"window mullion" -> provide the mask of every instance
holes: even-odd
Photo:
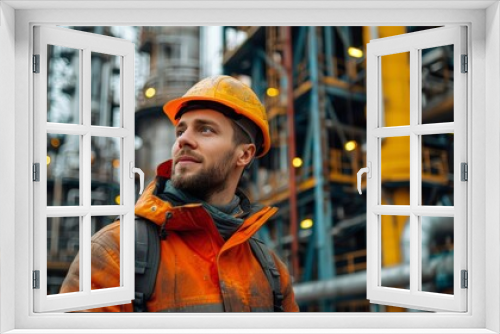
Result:
[[[80,230],[82,231],[81,237],[82,241],[81,249],[82,251],[81,260],[83,264],[83,272],[80,273],[80,280],[83,280],[83,292],[90,293],[91,289],[91,241],[90,243],[91,235],[91,216],[88,212],[83,218],[81,222],[81,226]]]
[[[367,81],[371,83],[367,85],[367,95],[374,104],[367,106],[368,110],[367,115],[367,162],[371,163],[372,173],[372,177],[367,179],[367,189],[372,189],[366,193],[367,207],[367,235],[372,237],[367,237],[367,298],[370,299],[377,288],[380,284],[380,240],[376,237],[380,235],[380,217],[374,212],[373,208],[380,206],[380,192],[381,188],[379,180],[380,176],[379,161],[380,163],[380,139],[373,135],[373,130],[377,129],[380,125],[380,118],[378,110],[382,104],[380,100],[381,91],[380,90],[381,84],[380,71],[380,57],[370,52],[367,57]],[[371,47],[369,43],[367,47],[369,51]]]
[[[84,60],[84,53],[82,49],[79,49],[79,71],[82,75],[79,76],[78,88],[79,92],[79,118],[84,125],[84,107],[83,103],[84,99],[83,97],[84,85],[84,76],[85,74],[83,70]],[[79,240],[80,244],[79,261],[79,271],[80,275],[79,284],[79,291],[84,291],[84,284],[85,280],[81,274],[85,272],[85,268],[83,258],[83,250],[86,248],[83,242],[84,229],[83,220],[83,216],[80,216],[79,221]],[[81,136],[79,142],[79,160],[80,164],[79,173],[79,205],[82,206],[84,205],[84,172],[85,170],[82,165],[85,157],[83,136]]]
[[[86,211],[81,221],[82,225],[82,232],[80,236],[81,240],[81,258],[83,270],[80,275],[80,279],[83,280],[83,291],[87,293],[91,291],[91,221],[90,209],[91,203],[91,135],[90,131],[91,121],[91,52],[88,48],[83,50],[82,65],[81,71],[82,75],[82,92],[81,96],[82,114],[82,126],[87,129],[86,133],[82,137],[82,156],[81,165],[82,175],[81,182],[83,205]]]
[[[412,130],[410,133],[410,208],[415,207],[419,202],[420,176],[419,149],[419,136],[413,132],[414,127],[418,125],[419,119],[420,82],[419,67],[419,50],[414,48],[410,50],[410,127]],[[418,241],[419,231],[419,217],[410,209],[410,289],[412,294],[418,291],[419,274],[420,268],[418,259],[421,252]]]

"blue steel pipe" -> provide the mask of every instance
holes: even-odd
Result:
[[[315,185],[314,189],[315,199],[315,221],[314,225],[316,238],[316,243],[318,254],[318,276],[319,280],[326,280],[334,277],[333,256],[333,249],[332,236],[326,231],[330,231],[332,222],[330,197],[325,183],[329,181],[325,176],[323,165],[323,159],[328,159],[328,156],[323,155],[323,140],[323,133],[326,129],[322,128],[321,119],[324,118],[324,109],[322,118],[319,98],[320,92],[320,86],[325,84],[319,82],[318,46],[317,42],[316,27],[309,27],[308,35],[309,67],[311,87],[310,101],[311,105],[311,121],[313,125],[313,162]]]

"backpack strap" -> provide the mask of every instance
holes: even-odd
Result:
[[[284,298],[281,292],[280,274],[273,257],[263,242],[253,237],[249,239],[250,246],[253,252],[259,261],[268,280],[273,292],[273,296],[274,312],[283,312],[282,302]]]
[[[160,255],[160,241],[156,225],[146,219],[136,216],[135,221],[135,298],[133,301],[133,306],[134,312],[147,312],[146,302],[150,299],[154,289],[159,265]]]

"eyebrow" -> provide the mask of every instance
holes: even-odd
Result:
[[[204,119],[197,119],[193,122],[195,126],[205,125],[209,125],[219,128],[219,124],[213,121]],[[184,121],[180,121],[177,125],[177,127],[186,126],[186,124]]]

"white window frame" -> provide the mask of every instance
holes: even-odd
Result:
[[[467,182],[461,181],[460,168],[461,163],[467,163],[467,134],[466,127],[467,103],[467,73],[461,73],[461,55],[467,55],[466,26],[453,25],[408,34],[372,40],[367,46],[367,160],[371,176],[367,180],[367,266],[367,297],[371,303],[400,306],[422,310],[463,312],[467,310],[467,290],[461,287],[461,270],[467,270],[467,238],[466,234],[467,220]],[[422,80],[421,50],[451,44],[454,48],[454,95],[453,122],[445,123],[423,124],[421,112]],[[453,294],[434,293],[422,291],[422,269],[421,218],[426,217],[452,217],[454,222],[453,227],[454,242],[453,263]],[[422,135],[434,134],[453,133],[454,147],[454,206],[440,206],[422,205],[421,200],[422,178],[421,180]],[[381,281],[382,256],[381,219],[382,215],[405,216],[409,219],[410,235],[409,288],[403,289],[383,286]],[[382,82],[382,57],[407,52],[410,60],[409,72],[410,78],[409,87],[409,125],[386,127],[384,121]],[[381,198],[382,181],[381,162],[382,140],[389,137],[407,137],[410,143],[409,148],[410,182],[409,193],[410,200],[409,205],[382,205]]]
[[[104,333],[119,328],[126,328],[128,333],[144,333],[146,327],[161,329],[163,333],[200,332],[209,328],[213,333],[236,332],[235,328],[253,328],[252,332],[271,333],[287,332],[302,333],[310,332],[333,333],[347,332],[356,333],[448,333],[452,332],[475,333],[500,333],[500,285],[500,231],[498,222],[500,218],[500,135],[497,127],[500,122],[500,12],[498,1],[369,2],[363,1],[342,1],[320,2],[307,1],[199,2],[194,5],[189,2],[126,2],[102,1],[76,2],[24,1],[5,0],[0,5],[0,35],[2,46],[0,57],[0,99],[2,103],[0,129],[0,150],[2,157],[0,168],[0,211],[2,215],[0,227],[0,331],[18,333],[57,332],[78,332],[67,328],[89,329],[87,333]],[[57,314],[32,314],[31,267],[30,255],[32,211],[25,209],[33,205],[27,195],[31,193],[32,185],[30,179],[32,148],[32,108],[27,97],[32,95],[30,75],[32,28],[35,24],[88,25],[315,25],[424,25],[463,24],[469,26],[469,54],[470,58],[468,131],[471,135],[469,142],[469,187],[468,234],[471,239],[468,248],[469,287],[468,292],[469,309],[467,313],[403,314],[362,314],[358,313],[320,314],[223,314],[211,315],[167,314],[159,316],[154,314],[83,314],[73,317]],[[145,8],[149,6],[150,10],[118,9],[124,6],[135,8]],[[53,11],[57,6],[68,6],[73,8]],[[93,6],[106,7],[115,10],[92,9]]]
[[[33,184],[34,216],[33,224],[34,234],[34,270],[38,270],[40,282],[39,288],[34,290],[34,312],[68,311],[82,310],[94,307],[130,303],[134,298],[135,293],[134,284],[134,219],[135,195],[133,171],[135,160],[134,140],[135,130],[135,110],[134,63],[135,49],[133,43],[126,40],[51,26],[35,26],[34,31],[34,53],[39,55],[39,73],[33,74],[34,104],[34,162],[39,164],[39,181]],[[79,217],[79,262],[80,288],[78,292],[61,294],[47,295],[47,219],[51,217]],[[47,45],[56,45],[78,50],[79,56],[78,76],[79,80],[79,124],[52,123],[47,121],[47,84],[49,75],[47,65]],[[55,133],[79,136],[80,145],[79,150],[79,177],[80,203],[76,206],[47,206],[47,165],[45,161],[47,154],[47,136]],[[120,216],[120,286],[112,288],[93,290],[91,286],[91,219],[98,216]],[[91,125],[91,56],[93,52],[120,57],[120,124],[116,127]],[[120,140],[119,165],[120,205],[91,205],[91,136],[103,138],[115,138]]]

